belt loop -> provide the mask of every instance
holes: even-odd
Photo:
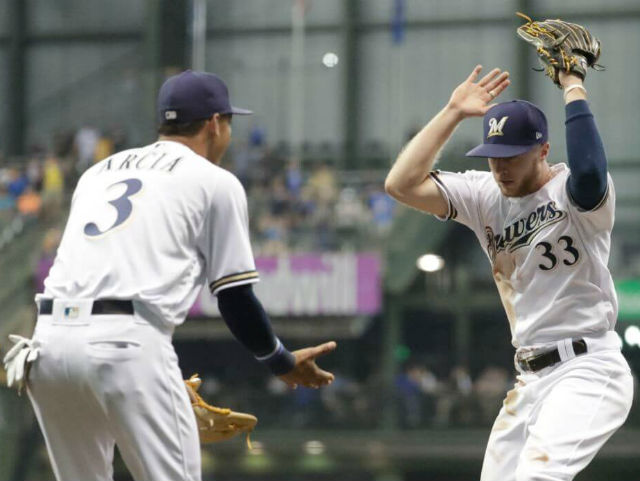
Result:
[[[562,362],[566,361],[569,357],[566,348],[565,340],[560,340],[556,342],[557,349],[560,357],[561,362]]]
[[[572,345],[573,341],[570,337],[556,342],[557,347],[561,362],[564,362],[571,359],[575,358],[576,356]]]
[[[573,346],[573,339],[565,339],[564,341],[566,350],[569,357],[567,358],[571,359],[576,357],[576,355]]]

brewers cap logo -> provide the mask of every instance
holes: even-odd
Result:
[[[504,116],[498,121],[494,118],[490,118],[488,124],[489,122],[489,131],[487,135],[487,138],[494,136],[503,136],[503,129],[507,119],[508,119],[508,116]]]

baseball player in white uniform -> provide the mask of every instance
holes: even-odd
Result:
[[[621,343],[614,329],[617,313],[617,301],[612,279],[607,267],[615,201],[614,186],[608,174],[603,146],[588,104],[580,76],[560,73],[560,81],[565,93],[568,165],[547,163],[549,148],[546,117],[538,107],[524,100],[490,104],[509,84],[508,73],[495,69],[478,81],[481,66],[477,66],[466,80],[454,90],[446,107],[419,132],[399,155],[386,180],[386,191],[399,201],[443,219],[452,219],[472,229],[491,263],[493,275],[510,324],[518,374],[516,386],[507,395],[493,427],[487,446],[481,476],[482,481],[568,481],[584,469],[611,435],[624,423],[632,404],[633,386],[629,366],[620,351]],[[470,157],[488,157],[490,172],[468,171],[463,173],[433,172],[435,157],[463,118],[484,115],[484,143],[467,153]]]
[[[117,153],[88,169],[77,183],[65,232],[43,293],[36,297],[39,313],[31,349],[39,354],[31,366],[27,389],[45,439],[56,478],[61,481],[111,481],[114,444],[136,481],[200,480],[200,451],[196,423],[171,341],[173,330],[181,323],[206,280],[217,300],[224,318],[237,339],[287,384],[317,387],[331,383],[333,375],[318,368],[313,359],[336,348],[333,342],[289,353],[272,331],[269,320],[250,287],[258,280],[249,238],[245,191],[234,175],[217,166],[231,139],[231,116],[252,112],[230,106],[227,87],[219,77],[207,73],[187,71],[166,80],[158,95],[159,140],[149,145]]]

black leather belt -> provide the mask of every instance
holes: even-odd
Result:
[[[530,372],[536,372],[560,362],[562,361],[558,349],[555,349],[529,358],[518,359],[519,366],[524,370]],[[583,339],[579,339],[572,342],[573,349],[576,356],[587,352],[587,347],[586,343]]]
[[[109,299],[99,299],[93,301],[91,315],[133,315],[134,313],[133,303],[129,300]],[[39,314],[44,315],[51,315],[53,311],[53,299],[39,299]]]

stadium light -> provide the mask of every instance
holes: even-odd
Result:
[[[435,254],[426,254],[419,257],[416,262],[418,269],[427,272],[435,272],[440,270],[444,267],[445,263],[444,259],[440,256]]]
[[[304,449],[307,454],[314,455],[318,455],[324,453],[325,449],[325,444],[320,441],[312,440],[305,443]]]
[[[640,329],[637,325],[632,325],[627,327],[624,333],[624,339],[626,343],[630,346],[636,346],[640,347]]]
[[[332,52],[328,52],[323,55],[322,60],[323,65],[328,68],[332,68],[336,66],[339,62],[339,58],[338,55]]]

